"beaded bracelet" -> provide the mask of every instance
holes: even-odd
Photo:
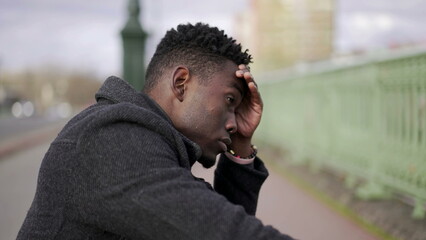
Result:
[[[256,157],[258,150],[257,152],[257,147],[255,145],[251,145],[252,150],[253,150],[251,154],[248,156],[244,158],[238,155],[232,150],[228,150],[228,154],[229,153],[233,156],[237,158],[244,159],[251,159]]]

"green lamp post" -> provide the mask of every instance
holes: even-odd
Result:
[[[144,60],[145,46],[145,42],[147,35],[144,31],[139,21],[140,6],[138,0],[129,0],[128,7],[129,17],[125,26],[122,30],[121,34],[123,42],[123,78],[131,84],[135,89],[140,90],[143,88],[145,79],[145,67]]]

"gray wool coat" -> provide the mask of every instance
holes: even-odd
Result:
[[[256,158],[253,166],[239,165],[222,156],[219,161],[215,175],[214,190],[209,184],[191,174],[191,167],[201,154],[200,147],[184,136],[173,127],[171,121],[158,105],[146,95],[135,90],[123,80],[115,77],[109,77],[96,95],[96,103],[70,120],[51,145],[43,160],[40,170],[35,197],[17,239],[156,239],[245,239],[292,239],[269,226],[265,226],[254,216],[259,190],[268,173],[260,159]]]

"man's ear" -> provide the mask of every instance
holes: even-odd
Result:
[[[188,82],[190,77],[190,73],[188,68],[183,66],[178,66],[173,72],[172,80],[171,83],[171,87],[174,94],[181,102],[184,100],[185,92],[185,86]]]

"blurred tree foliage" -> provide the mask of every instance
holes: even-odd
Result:
[[[86,71],[71,71],[55,66],[43,66],[45,67],[34,69],[30,69],[18,72],[9,72],[3,71],[0,77],[0,87],[5,96],[1,100],[0,104],[5,108],[9,107],[4,105],[11,103],[10,99],[26,101],[32,101],[38,113],[45,113],[49,108],[62,103],[69,103],[74,109],[78,109],[87,106],[95,101],[94,95],[102,83],[94,74]]]
[[[82,74],[76,73],[78,74],[73,74],[69,76],[68,81],[68,87],[66,88],[65,97],[66,101],[69,102],[72,106],[76,106],[81,107],[93,103],[95,100],[94,96],[101,84],[101,82],[86,74]]]

